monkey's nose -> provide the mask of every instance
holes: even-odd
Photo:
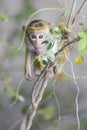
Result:
[[[41,43],[37,41],[35,41],[35,46],[37,47],[41,47]]]

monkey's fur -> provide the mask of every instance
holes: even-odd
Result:
[[[44,66],[43,61],[44,57],[43,59],[44,56],[47,62],[47,56],[45,51],[44,53],[44,45],[42,43],[47,40],[48,40],[48,37],[50,37],[50,28],[57,27],[59,28],[61,36],[59,43],[58,44],[56,39],[56,43],[54,43],[54,46],[57,46],[55,47],[53,47],[53,51],[55,55],[55,63],[56,63],[54,67],[54,69],[56,77],[58,77],[59,74],[61,74],[62,69],[66,61],[66,56],[68,56],[70,52],[70,46],[65,47],[63,51],[59,52],[57,51],[69,42],[68,35],[69,32],[67,28],[64,24],[61,23],[57,24],[52,23],[52,24],[42,20],[35,20],[31,22],[30,22],[28,26],[27,27],[23,27],[23,29],[25,33],[26,50],[25,57],[25,78],[29,80],[32,80],[31,63],[34,67],[35,73],[36,75],[37,71],[39,71],[39,75],[42,70],[43,70]],[[57,35],[59,35],[58,33]],[[54,49],[56,48],[56,50]]]

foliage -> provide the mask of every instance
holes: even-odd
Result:
[[[22,109],[22,113],[24,116],[27,112],[29,107],[27,103]]]
[[[50,36],[49,37],[51,38],[47,38],[49,39],[45,41],[41,44],[45,44],[46,46],[45,50],[44,51],[46,52],[47,56],[48,59],[53,62],[55,61],[55,55],[52,50],[54,46],[56,40],[58,43],[59,43],[61,35],[61,33],[62,33],[60,28],[56,26],[52,26],[50,29]],[[47,62],[46,60],[45,60],[43,60],[43,64],[45,64],[46,66]]]
[[[55,111],[55,107],[52,105],[50,105],[44,108],[39,108],[38,110],[38,114],[40,114],[45,120],[49,120],[52,119]]]
[[[79,55],[75,57],[74,62],[76,64],[83,64],[84,60],[84,57],[81,55]]]
[[[12,102],[11,106],[15,104],[13,103],[15,103],[19,100],[19,101],[24,102],[24,97],[17,92],[19,91],[14,91],[12,87],[8,86],[6,88],[5,86],[5,91],[9,94],[10,98],[12,101]],[[15,101],[16,101],[16,102],[15,102]]]
[[[78,42],[78,49],[82,54],[86,54],[87,52],[87,29],[83,23],[81,26],[80,32],[79,30],[78,35],[78,36],[80,39]]]
[[[8,19],[6,15],[1,11],[0,12],[0,20],[3,21],[8,21]]]
[[[63,5],[62,8],[63,9],[63,13],[61,13],[61,15],[62,17],[67,16],[68,12],[66,7]]]
[[[80,53],[81,54],[79,54],[75,57],[74,62],[76,64],[83,64],[84,62],[84,54],[87,54],[87,30],[86,26],[82,23],[80,23],[81,28],[77,35],[79,38],[78,44],[78,48],[77,48]]]

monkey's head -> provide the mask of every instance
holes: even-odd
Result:
[[[39,20],[35,20],[31,22],[27,27],[26,32],[26,36],[27,36],[29,40],[32,44],[35,49],[36,52],[40,53],[43,49],[43,44],[42,44],[46,39],[46,38],[49,33],[49,23],[45,22],[47,21]],[[23,30],[25,30],[24,28]]]

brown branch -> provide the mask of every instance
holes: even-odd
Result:
[[[30,130],[34,117],[36,114],[37,109],[40,101],[41,101],[43,94],[47,86],[47,85],[49,78],[51,78],[49,73],[50,73],[49,69],[50,70],[51,67],[52,69],[52,65],[50,61],[49,61],[47,66],[45,68],[41,73],[39,77],[37,79],[33,87],[32,92],[32,106],[30,107],[26,117],[25,118],[21,125],[21,129],[19,130]],[[40,84],[40,81],[41,83],[41,84],[39,91],[38,90],[38,84]],[[41,81],[41,79],[42,81],[42,83]],[[51,72],[52,73],[52,70]]]
[[[56,54],[56,55],[60,52],[62,52],[65,48],[71,44],[72,44],[78,41],[79,39],[79,37],[78,37],[74,38],[74,39],[70,41],[66,44],[63,46],[62,45],[62,49],[61,47]]]

